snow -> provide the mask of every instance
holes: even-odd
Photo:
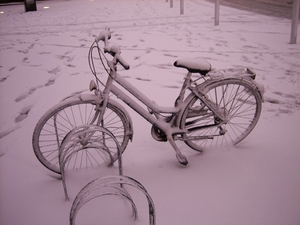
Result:
[[[68,190],[71,201],[65,201],[61,180],[54,174],[42,166],[34,155],[31,144],[32,132],[39,118],[51,107],[65,97],[75,92],[88,89],[89,81],[93,78],[88,66],[87,57],[88,50],[96,35],[107,26],[114,30],[111,41],[121,47],[123,58],[130,64],[130,71],[120,69],[119,73],[159,105],[172,106],[184,77],[185,69],[173,67],[173,62],[182,58],[206,58],[214,68],[249,67],[257,73],[257,81],[265,86],[265,100],[260,121],[251,134],[236,147],[206,150],[203,155],[191,150],[183,143],[178,144],[189,160],[187,168],[179,165],[170,144],[157,142],[150,135],[150,125],[130,109],[126,107],[132,117],[134,128],[134,136],[123,156],[124,174],[141,182],[152,197],[156,208],[157,224],[172,225],[190,224],[225,225],[241,224],[246,225],[295,225],[300,223],[300,150],[300,111],[300,44],[290,45],[289,40],[291,21],[277,18],[269,17],[221,6],[220,25],[214,26],[214,4],[198,0],[185,0],[184,15],[179,14],[179,0],[175,0],[173,9],[163,0],[96,0],[92,1],[82,0],[58,1],[37,1],[37,11],[25,13],[23,5],[1,6],[0,23],[0,110],[0,225],[40,225],[67,224],[72,202],[81,188],[95,178],[118,173],[117,164],[112,168],[102,167],[98,170],[78,171],[67,175]],[[129,205],[112,197],[102,198],[84,206],[78,215],[77,224],[149,224],[145,196],[133,189],[131,194],[136,198],[140,219],[133,221]]]
[[[179,67],[185,68],[192,72],[196,72],[200,71],[200,74],[202,71],[204,75],[205,74],[212,69],[210,63],[206,60],[202,58],[195,58],[193,59],[181,59],[177,60],[174,64],[174,66]]]

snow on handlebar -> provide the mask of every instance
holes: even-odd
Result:
[[[120,47],[116,45],[109,46],[108,40],[111,38],[111,33],[112,33],[108,27],[104,29],[106,30],[101,31],[99,35],[95,38],[95,41],[98,43],[100,40],[104,42],[104,50],[105,54],[106,52],[110,54],[114,57],[113,61],[113,65],[114,64],[120,63],[127,71],[130,67],[129,64],[120,56],[121,52]]]
[[[111,35],[112,31],[111,33],[110,28],[106,27],[105,30],[101,31],[99,35],[95,38],[95,40],[97,43],[101,40],[102,42],[103,40],[106,47],[108,45],[108,41],[111,37]]]

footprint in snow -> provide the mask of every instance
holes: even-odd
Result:
[[[151,81],[151,79],[140,78],[136,78],[137,80],[144,81]]]
[[[55,82],[55,78],[51,78],[53,79],[50,79],[43,85],[38,86],[30,88],[29,91],[22,94],[18,96],[15,100],[15,102],[19,102],[23,100],[32,94],[38,89],[43,87],[47,87],[53,85]]]
[[[20,50],[17,52],[27,54],[29,52],[28,49],[26,50]]]
[[[13,71],[17,66],[13,66],[15,67],[10,68],[9,71]]]
[[[242,61],[246,62],[250,62],[249,58],[247,56],[243,55],[242,54],[241,59]]]
[[[48,80],[48,81],[45,85],[45,86],[49,86],[55,83],[55,79],[52,79]]]
[[[51,52],[41,52],[39,53],[40,55],[51,54]]]
[[[170,64],[161,64],[153,66],[160,69],[168,69],[172,67],[174,67]]]
[[[8,77],[3,77],[5,78],[0,78],[0,82],[5,82],[3,81],[7,80]]]
[[[20,112],[19,117],[18,115],[15,119],[15,123],[18,123],[22,121],[27,118],[30,111],[32,107],[33,106],[27,106],[23,108]]]
[[[277,99],[268,97],[264,97],[264,101],[272,104],[280,104],[281,102]]]
[[[69,62],[73,61],[75,57],[74,56],[60,55],[55,56],[59,59],[63,60],[67,60],[67,62]],[[81,47],[83,47],[82,45]]]
[[[55,68],[49,71],[48,72],[48,73],[55,74],[55,75],[62,70],[58,67],[55,67]]]
[[[166,54],[163,55],[169,57],[177,58],[177,55],[170,54],[166,53]]]
[[[162,87],[169,88],[176,89],[180,88],[180,86],[172,85],[162,85]]]
[[[33,93],[34,93],[34,91],[38,88],[40,87],[32,87],[34,88],[30,88],[29,91],[22,94],[18,96],[15,100],[15,102],[19,102],[23,100]]]
[[[32,49],[33,48],[35,44],[34,43],[32,44],[28,47],[28,49]]]

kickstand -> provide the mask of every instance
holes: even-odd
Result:
[[[173,138],[174,137],[169,137],[171,138],[168,138],[169,143],[171,144],[174,149],[176,153],[176,157],[179,163],[186,166],[188,163],[188,161],[186,157],[184,157],[186,156],[182,154],[175,142]]]

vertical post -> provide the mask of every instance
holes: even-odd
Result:
[[[180,0],[180,14],[184,14],[184,0]]]
[[[173,0],[170,0],[170,8],[173,8]]]
[[[219,16],[220,4],[220,0],[215,0],[215,25],[219,25]]]
[[[24,0],[25,12],[33,11],[37,11],[36,0]]]
[[[297,40],[297,32],[299,17],[299,11],[300,3],[299,5],[300,0],[294,0],[293,3],[292,21],[291,31],[290,44],[296,44]]]

